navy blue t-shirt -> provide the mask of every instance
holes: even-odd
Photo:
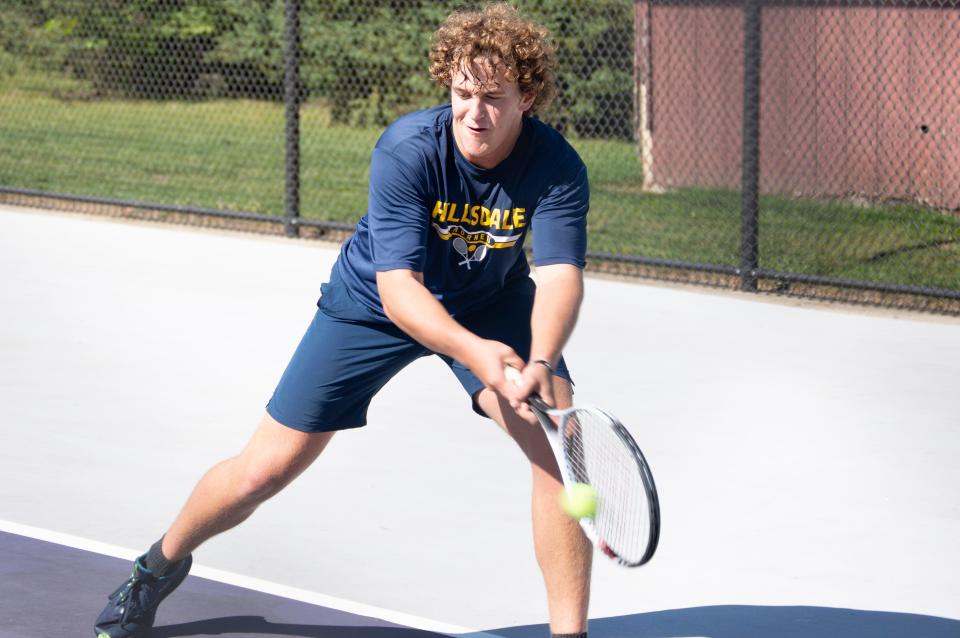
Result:
[[[524,118],[522,132],[510,155],[493,169],[478,168],[463,157],[454,140],[450,105],[404,115],[385,130],[372,152],[368,212],[359,222],[355,233],[344,243],[329,282],[323,285],[320,307],[329,314],[346,319],[386,321],[376,284],[376,272],[403,268],[423,273],[425,286],[452,316],[462,315],[491,301],[501,289],[531,273],[522,247],[528,232],[533,231],[533,263],[538,266],[563,263],[583,267],[586,248],[586,216],[590,202],[586,169],[576,152],[556,130],[534,118]]]

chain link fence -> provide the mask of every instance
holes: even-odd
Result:
[[[590,269],[720,286],[906,307],[960,314],[960,2],[911,2],[519,0],[514,5],[551,28],[559,54],[559,98],[543,117],[567,136],[587,163],[591,178]],[[2,201],[311,236],[343,237],[365,211],[369,153],[383,127],[400,114],[448,99],[427,77],[427,53],[431,34],[446,14],[464,3],[409,0],[152,0],[112,1],[50,0],[0,5],[0,197]]]

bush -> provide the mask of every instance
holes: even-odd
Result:
[[[62,70],[68,47],[67,43],[70,37],[69,29],[72,23],[64,24],[55,21],[48,23],[42,20],[38,21],[24,8],[9,6],[3,6],[0,10],[0,76],[8,76],[24,70]]]
[[[539,20],[552,31],[558,51],[559,64],[558,75],[559,93],[556,103],[544,117],[562,131],[586,137],[633,139],[633,3],[622,0],[593,0],[588,3],[577,0],[520,0],[517,6]]]
[[[79,0],[50,0],[0,12],[0,69],[14,69],[20,59],[89,79],[98,94],[157,99],[192,99],[223,96],[278,99],[283,96],[284,4],[282,0],[119,0],[90,3]],[[414,0],[303,0],[301,13],[302,53],[301,79],[305,95],[327,100],[336,123],[383,126],[402,112],[440,102],[445,96],[428,78],[427,55],[432,32],[455,3]],[[517,0],[518,8],[550,27],[559,49],[559,99],[543,117],[568,133],[592,137],[632,138],[632,3],[625,0]]]

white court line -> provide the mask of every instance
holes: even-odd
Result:
[[[503,638],[496,634],[440,622],[405,613],[283,585],[260,579],[195,564],[191,568],[190,574],[227,584],[358,615],[373,617],[413,628],[467,638]],[[28,537],[86,551],[131,561],[135,560],[142,552],[68,534],[21,524],[0,519],[0,531]]]

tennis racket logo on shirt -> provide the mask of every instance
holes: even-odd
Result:
[[[466,265],[468,270],[471,269],[471,262],[479,262],[483,260],[487,254],[488,248],[487,244],[480,244],[471,252],[471,248],[463,238],[456,236],[453,240],[453,249],[463,258],[458,265],[461,266]]]

